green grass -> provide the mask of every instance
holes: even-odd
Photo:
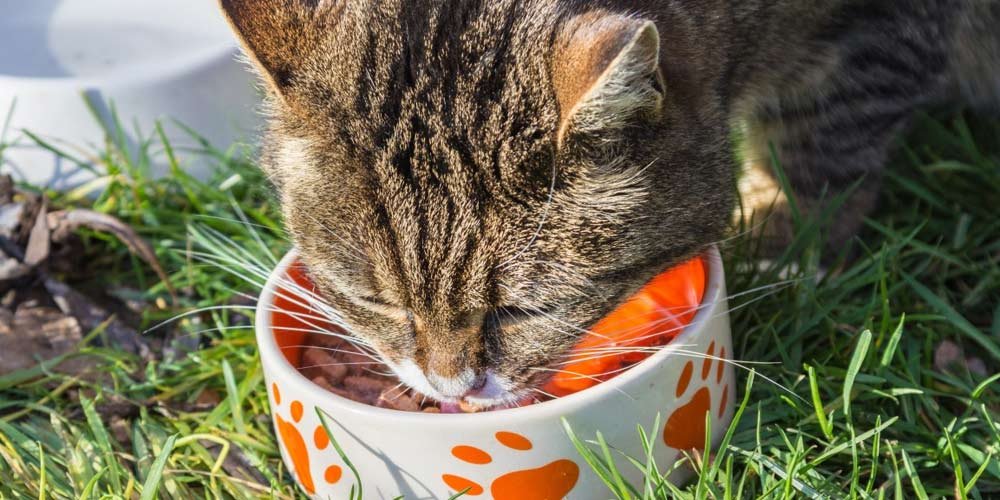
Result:
[[[696,469],[696,479],[681,489],[669,485],[638,456],[632,465],[648,470],[646,484],[628,485],[607,469],[608,498],[844,498],[990,498],[1000,495],[1000,380],[959,369],[946,373],[933,368],[934,348],[943,340],[954,341],[996,373],[1000,361],[1000,122],[957,113],[920,118],[887,174],[883,205],[862,234],[860,259],[816,281],[817,231],[807,230],[793,249],[770,270],[755,267],[755,241],[743,237],[723,247],[731,293],[780,282],[779,270],[792,262],[799,266],[798,282],[732,300],[736,357],[757,362],[757,375],[738,372],[741,405],[723,445],[710,459],[696,455],[680,466]],[[0,378],[0,498],[215,498],[300,498],[277,454],[260,366],[244,316],[239,310],[217,310],[194,315],[148,335],[168,348],[164,359],[148,364],[112,348],[85,345],[74,355],[88,358],[89,371],[81,375],[59,374],[50,365]],[[136,289],[149,304],[142,320],[150,327],[183,311],[231,303],[254,290],[225,271],[197,262],[188,226],[195,223],[230,237],[243,246],[280,254],[286,247],[277,209],[260,174],[237,151],[209,153],[220,163],[217,177],[204,184],[182,175],[151,181],[141,162],[111,139],[102,155],[105,182],[94,202],[79,193],[50,193],[56,205],[89,205],[132,223],[153,243],[181,293],[180,303],[171,305],[163,285],[120,244],[99,234],[85,234],[86,268],[65,278],[88,290]],[[607,453],[596,436],[576,436],[585,460],[601,470]],[[155,134],[142,149],[163,150],[161,138]],[[198,406],[198,400],[215,394],[219,404]],[[246,230],[241,214],[256,228],[259,241]],[[126,434],[130,443],[121,443],[114,435]],[[767,378],[792,390],[794,397]]]

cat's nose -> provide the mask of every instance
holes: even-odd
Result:
[[[453,398],[461,398],[475,394],[485,386],[486,378],[484,375],[475,373],[472,369],[467,368],[455,376],[442,376],[432,371],[427,376],[428,381],[433,388],[444,397]]]

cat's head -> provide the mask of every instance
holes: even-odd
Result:
[[[607,314],[656,274],[717,240],[727,222],[733,181],[725,119],[710,89],[698,89],[697,68],[669,55],[671,48],[650,18],[564,2],[499,0],[379,1],[225,0],[221,3],[267,87],[270,124],[263,144],[262,165],[278,188],[288,228],[327,301],[342,314],[354,334],[373,344],[404,382],[435,399],[491,405],[515,402],[551,375],[589,325]]]

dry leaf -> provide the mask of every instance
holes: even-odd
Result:
[[[94,230],[112,234],[123,243],[134,253],[150,265],[166,286],[172,298],[176,301],[176,292],[169,277],[163,268],[151,246],[130,227],[115,217],[89,210],[78,209],[74,210],[59,211],[48,214],[47,227],[51,229],[53,241],[61,242],[65,240],[75,231],[81,227],[87,227]]]
[[[50,227],[47,221],[47,200],[43,199],[30,232],[23,262],[30,267],[35,267],[47,260],[51,249]]]

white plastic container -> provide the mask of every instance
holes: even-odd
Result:
[[[155,122],[160,119],[183,164],[197,174],[204,173],[207,160],[186,152],[198,143],[172,120],[185,124],[223,151],[237,141],[253,138],[259,97],[249,73],[237,59],[237,44],[215,2],[203,0],[0,0],[0,109],[0,122],[9,124],[2,142],[10,145],[2,154],[2,171],[37,184],[58,188],[80,184],[93,176],[85,170],[39,146],[23,130],[28,131],[83,161],[92,161],[94,151],[104,150],[105,133],[100,123],[117,134],[112,117],[111,103],[120,118],[124,135],[134,155],[140,141],[154,135]],[[151,148],[155,169],[162,172],[167,162],[158,140]]]

